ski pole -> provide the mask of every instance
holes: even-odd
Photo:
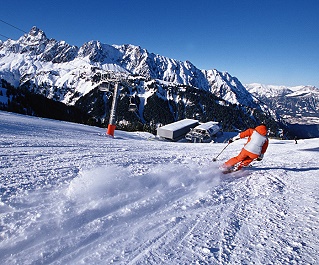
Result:
[[[213,158],[214,163],[216,161],[217,161],[218,156],[226,149],[231,142],[228,142],[228,143],[221,151],[215,158]]]

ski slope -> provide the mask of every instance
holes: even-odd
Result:
[[[228,175],[222,175],[217,167],[224,161],[239,152],[245,141],[240,139],[227,147],[215,163],[211,161],[224,147],[225,143],[202,144],[178,143],[158,141],[150,134],[137,132],[133,133],[115,131],[115,138],[105,137],[104,129],[88,126],[0,112],[0,189],[1,193],[0,212],[0,264],[205,264],[319,264],[319,225],[319,163],[317,158],[319,150],[319,139],[299,140],[297,145],[292,141],[270,140],[270,145],[263,161],[253,163],[253,167]]]

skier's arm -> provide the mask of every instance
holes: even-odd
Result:
[[[250,128],[244,131],[239,134],[240,138],[250,137],[254,131],[254,129]]]
[[[229,143],[231,143],[242,138],[249,137],[251,136],[254,130],[250,128],[240,133],[234,137],[229,140]]]
[[[257,159],[255,160],[260,161],[263,159],[264,154],[266,151],[267,150],[269,141],[267,140],[262,147],[262,149],[261,153]]]

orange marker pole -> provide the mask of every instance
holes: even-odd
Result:
[[[113,136],[114,138],[114,133],[116,126],[117,125],[109,124],[108,123],[107,134],[108,135]]]

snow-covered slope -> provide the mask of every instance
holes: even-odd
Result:
[[[33,27],[28,34],[24,35],[17,40],[10,40],[0,43],[0,77],[15,86],[30,82],[34,84],[34,88],[37,92],[68,104],[74,104],[80,97],[85,95],[95,87],[91,80],[97,69],[119,71],[142,76],[148,79],[156,79],[170,82],[172,86],[180,84],[193,86],[208,91],[217,92],[233,103],[257,107],[250,97],[246,98],[241,95],[248,93],[237,79],[232,77],[227,73],[221,73],[216,70],[208,71],[200,70],[188,61],[183,62],[152,53],[138,46],[130,45],[113,45],[103,44],[98,41],[90,41],[83,44],[80,48],[70,45],[65,42],[47,38],[44,32],[36,27]]]
[[[270,140],[270,145],[263,161],[254,163],[252,168],[226,176],[221,174],[218,167],[222,162],[239,152],[244,140],[234,142],[219,156],[217,163],[211,160],[225,147],[225,143],[205,144],[192,144],[157,141],[153,136],[143,133],[127,133],[115,130],[115,138],[108,138],[100,128],[0,112],[1,133],[0,138],[1,160],[0,173],[1,192],[0,199],[0,264],[7,264],[241,264],[319,264],[318,227],[319,218],[318,187],[319,161],[313,158],[319,149],[319,139],[292,141]]]

